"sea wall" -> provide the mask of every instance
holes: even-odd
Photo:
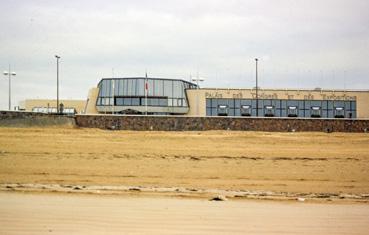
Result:
[[[289,118],[271,118],[235,117],[196,117],[174,116],[155,116],[101,115],[76,115],[76,125],[83,127],[120,130],[135,130],[182,131],[226,130],[253,131],[267,131],[280,132],[303,131],[334,132],[365,132],[369,131],[369,119],[357,120],[359,119],[311,119]]]

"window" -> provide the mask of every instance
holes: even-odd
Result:
[[[163,80],[156,80],[154,84],[154,95],[157,96],[163,96]]]
[[[159,99],[159,106],[167,106],[168,104],[168,99]]]
[[[100,94],[103,98],[104,97],[106,96],[106,80],[102,80],[102,82],[100,84]]]
[[[105,80],[105,96],[107,97],[111,95],[110,91],[111,85],[111,81],[109,80]]]
[[[298,108],[295,106],[289,106],[288,109],[288,117],[298,117]]]
[[[131,105],[134,106],[139,106],[140,104],[140,98],[132,98],[131,101]]]
[[[115,98],[115,105],[120,106],[124,105],[123,104],[123,98]]]
[[[228,105],[218,105],[218,116],[228,116]]]
[[[137,79],[137,82],[136,87],[137,91],[136,95],[139,96],[145,96],[145,80],[143,79]]]
[[[132,79],[128,79],[127,82],[127,91],[126,95],[129,96],[135,95],[132,93],[134,93],[133,86],[133,81]]]
[[[114,105],[121,106],[143,106],[145,105],[143,97],[148,96],[148,106],[157,106],[164,107],[168,106],[177,107],[188,107],[187,97],[185,95],[185,88],[189,88],[190,84],[179,80],[169,80],[149,78],[116,78],[112,79],[103,79],[99,84],[99,94],[96,101],[97,106],[106,106]],[[148,86],[147,93],[145,87],[146,81]],[[101,107],[97,108],[101,113]]]
[[[241,108],[240,113],[241,111],[241,116],[251,116],[251,106],[249,105],[242,105]]]
[[[164,96],[166,96],[172,98],[173,96],[173,90],[172,83],[174,83],[170,80],[165,80],[164,83]]]
[[[268,106],[270,105],[266,106],[265,107],[264,111],[265,110],[264,116],[267,117],[274,117],[275,113],[274,112],[274,106]]]
[[[179,81],[173,81],[173,97],[176,98],[182,98],[183,96],[183,89],[184,89],[182,85],[183,83]]]
[[[314,107],[311,107],[311,117],[316,118],[320,118],[321,116],[321,107],[316,106],[312,106]]]
[[[63,114],[72,115],[74,115],[76,112],[77,111],[73,108],[66,108],[63,110]]]
[[[344,108],[342,107],[336,107],[335,109],[335,113],[334,117],[337,118],[344,118],[345,116]]]
[[[119,89],[116,95],[118,96],[122,96],[123,94],[124,89],[123,91],[124,88],[123,85],[123,80],[118,80],[118,85]]]
[[[131,98],[124,98],[123,101],[123,105],[126,106],[130,106],[131,104]]]
[[[158,106],[159,104],[159,99],[155,98],[150,98],[152,99],[148,99],[151,101],[151,105],[149,101],[148,103],[152,106]]]

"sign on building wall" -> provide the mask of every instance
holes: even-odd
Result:
[[[337,95],[333,93],[327,92],[328,93],[315,94],[311,92],[302,94],[297,94],[292,92],[288,92],[283,96],[278,95],[278,93],[274,93],[258,92],[258,99],[276,99],[299,100],[333,100],[352,101],[356,101],[358,96],[353,95],[341,94]],[[224,95],[224,92],[216,91],[205,92],[205,98],[229,98],[238,99],[249,98],[256,99],[256,92],[253,91],[250,93],[251,97],[246,97],[243,93],[238,91],[232,92],[227,91],[227,95]]]

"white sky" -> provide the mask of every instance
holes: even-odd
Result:
[[[260,86],[266,88],[300,88],[369,89],[369,0],[224,0],[156,0],[108,1],[86,0],[60,1],[0,0],[0,70],[7,70],[9,62],[18,74],[12,81],[13,105],[17,105],[20,100],[28,98],[56,98],[56,54],[61,55],[60,84],[60,98],[74,98],[85,99],[89,88],[94,87],[102,77],[111,77],[113,67],[115,77],[136,76],[144,76],[146,68],[149,76],[188,79],[190,74],[195,75],[199,72],[200,76],[207,78],[202,87],[241,87],[245,88],[254,86],[255,69],[254,58],[260,58]],[[2,75],[0,79],[0,109],[7,109],[8,99],[8,79]]]

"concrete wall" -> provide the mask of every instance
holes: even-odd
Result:
[[[55,126],[75,126],[75,121],[74,117],[61,116],[55,115],[50,115],[46,114],[29,112],[9,111],[0,111],[0,127],[32,127]]]
[[[86,108],[85,113],[88,114],[97,114],[98,112],[96,108],[96,103],[99,91],[99,88],[92,88],[91,90],[90,88],[88,95]]]
[[[81,127],[92,127],[106,129],[131,130],[148,130],[171,131],[192,131],[215,130],[234,130],[257,131],[277,131],[281,132],[294,131],[321,131],[325,132],[329,131],[340,132],[365,132],[369,131],[369,120],[335,119],[308,119],[276,118],[233,118],[211,117],[195,117],[173,116],[123,116],[117,115],[113,116],[95,115],[76,115],[76,124]]]

